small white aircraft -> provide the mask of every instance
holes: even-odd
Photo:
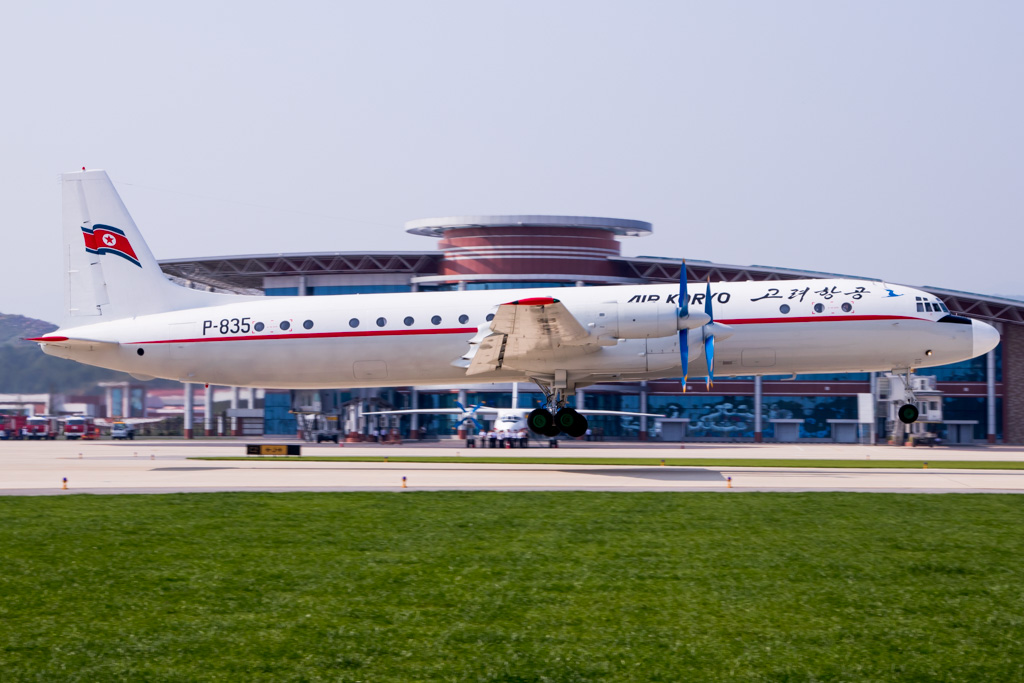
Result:
[[[917,289],[870,280],[832,279],[708,283],[704,292],[689,292],[684,273],[678,285],[634,285],[564,288],[553,298],[551,289],[458,291],[297,297],[243,296],[200,291],[175,285],[162,272],[104,170],[81,171],[62,175],[66,316],[59,331],[35,339],[48,354],[130,373],[139,380],[160,377],[195,383],[274,388],[325,388],[440,385],[530,381],[541,387],[548,407],[532,410],[527,421],[534,432],[584,434],[587,419],[565,404],[575,389],[598,383],[677,377],[728,375],[893,371],[898,373],[965,360],[988,352],[999,343],[999,333],[989,324],[954,315],[936,297]],[[901,420],[914,422],[918,410],[910,402],[900,408]]]
[[[498,408],[482,404],[465,407],[457,401],[455,408],[417,409],[404,409],[361,413],[364,415],[383,415],[390,416],[424,414],[458,415],[457,426],[469,422],[479,430],[484,430],[484,425],[479,420],[490,417],[493,421],[491,428],[497,432],[516,432],[529,427],[529,417],[533,410],[528,408]],[[627,417],[650,417],[654,418],[665,417],[661,414],[593,409],[575,409],[576,413],[583,416],[592,415],[601,415]],[[549,436],[556,436],[561,430],[551,430]],[[580,436],[587,430],[585,425],[582,433],[569,435]]]

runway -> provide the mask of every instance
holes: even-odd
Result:
[[[926,469],[894,469],[696,466],[690,467],[449,463],[289,462],[271,458],[242,461],[209,461],[189,459],[198,456],[244,455],[244,441],[46,442],[4,441],[0,443],[0,495],[122,494],[245,491],[388,491],[401,492],[450,490],[533,491],[708,491],[731,492],[760,491],[849,491],[911,493],[1024,493],[1024,470]],[[682,450],[631,444],[621,448],[591,448],[575,442],[572,448],[474,451],[451,445],[360,446],[304,445],[304,455],[505,455],[576,457],[659,457],[853,459],[976,460],[1024,461],[1024,450],[1010,447],[977,447],[961,449],[919,449],[841,445],[694,445]]]

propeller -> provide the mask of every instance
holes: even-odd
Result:
[[[686,264],[684,259],[681,264],[678,303],[678,314],[679,318],[688,318],[689,312],[689,302],[687,282]],[[683,370],[682,387],[685,394],[688,375],[689,358],[688,339],[689,329],[685,328],[678,329],[679,345]]]
[[[704,333],[705,337],[704,342],[705,357],[708,370],[706,388],[709,389],[713,384],[714,352],[714,342],[715,338],[714,329],[714,322],[712,306],[712,296],[709,276],[707,282],[707,286],[705,300],[705,313],[709,316],[709,321],[704,327]]]
[[[478,430],[482,430],[483,426],[475,417],[477,411],[481,406],[483,404],[471,405],[468,409],[458,401],[454,402],[458,408],[463,411],[463,416],[456,423],[456,429],[465,422],[470,420]]]
[[[690,312],[685,260],[681,264],[680,276],[679,303],[677,308],[679,345],[683,370],[682,385],[685,394],[688,377],[689,357],[689,346],[688,341],[689,331],[698,327],[702,329],[702,334],[705,358],[708,367],[707,388],[713,387],[715,337],[724,339],[732,335],[732,329],[726,325],[714,322],[712,303],[712,295],[709,276],[704,301],[704,311]]]

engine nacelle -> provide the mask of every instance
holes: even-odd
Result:
[[[679,329],[695,329],[710,322],[710,317],[702,311],[692,309],[687,317],[681,319],[678,315],[678,309],[673,305],[634,303],[619,303],[617,331],[613,336],[622,339],[658,338],[676,335]]]

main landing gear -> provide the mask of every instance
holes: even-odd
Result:
[[[549,388],[545,383],[536,382],[545,395],[548,408],[538,408],[530,412],[527,417],[527,423],[531,431],[537,434],[552,438],[563,432],[569,436],[575,438],[582,436],[587,432],[588,422],[586,418],[575,410],[567,406],[565,395],[562,391]]]
[[[577,438],[584,435],[588,427],[588,422],[586,418],[570,407],[562,407],[553,414],[548,409],[540,408],[533,410],[527,417],[528,427],[535,433],[549,437],[554,437],[563,432],[572,437]]]

